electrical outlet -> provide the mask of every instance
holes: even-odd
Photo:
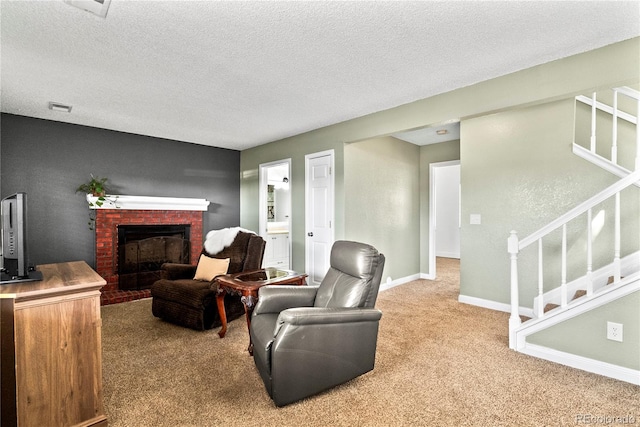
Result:
[[[623,325],[618,323],[610,322],[608,320],[607,325],[607,339],[620,342],[623,342]]]

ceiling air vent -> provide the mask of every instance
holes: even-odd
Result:
[[[86,11],[90,12],[103,18],[106,18],[106,16],[111,0],[64,0],[66,3]]]
[[[60,103],[50,101],[48,105],[48,108],[53,111],[70,113],[72,106]]]

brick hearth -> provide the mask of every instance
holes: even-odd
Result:
[[[136,290],[120,290],[118,284],[118,257],[117,253],[118,239],[117,225],[158,225],[191,224],[190,237],[191,246],[190,251],[191,264],[196,265],[202,247],[203,235],[203,228],[202,211],[182,210],[148,210],[126,209],[97,209],[96,214],[95,228],[96,236],[96,271],[108,282],[101,290],[101,305],[117,303],[150,297],[150,289]]]

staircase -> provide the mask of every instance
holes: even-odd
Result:
[[[640,198],[640,132],[638,126],[640,111],[640,92],[627,87],[619,87],[603,97],[611,100],[612,105],[597,100],[594,92],[591,98],[582,96],[576,97],[577,105],[585,104],[591,107],[590,134],[589,141],[584,146],[574,142],[573,153],[618,177],[618,181],[525,238],[519,239],[516,231],[512,231],[507,243],[511,266],[511,315],[509,321],[509,346],[516,351],[640,385],[640,371],[578,356],[533,344],[527,341],[528,336],[610,303],[640,290],[640,246],[626,255],[621,254],[621,237],[626,232],[640,229],[640,206],[626,205],[624,217],[621,202],[622,196]],[[594,254],[601,261],[607,247],[597,247],[595,238],[602,229],[605,216],[613,216],[613,251],[605,256],[610,262],[594,270]],[[536,265],[537,285],[535,292],[519,282],[518,259],[521,252],[530,245],[534,246],[522,255],[528,257],[529,265]],[[569,259],[568,244],[568,230],[585,237],[585,258],[581,264],[587,266],[582,273],[576,271],[576,260]],[[620,120],[625,122],[625,131],[635,126],[635,140],[629,140],[627,131],[623,146],[619,146],[618,133]],[[550,288],[545,282],[545,269],[559,269],[560,283]],[[520,307],[520,291],[525,295],[535,294],[528,309]],[[607,128],[611,129],[611,138],[602,138],[602,132],[596,125],[603,126],[603,117],[608,118]],[[558,259],[543,252],[553,253],[558,250]],[[605,148],[599,139],[604,139],[610,147]],[[621,97],[625,108],[621,109],[618,103]],[[559,233],[560,237],[557,246],[553,243]],[[568,282],[569,275],[580,276]],[[604,206],[612,206],[608,215]],[[624,111],[635,110],[635,116]],[[618,156],[621,149],[624,155]],[[630,149],[634,154],[629,157]]]

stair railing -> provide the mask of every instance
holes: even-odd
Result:
[[[538,295],[541,302],[544,291],[542,238],[562,227],[561,280],[560,288],[561,296],[561,307],[566,307],[568,303],[567,274],[567,224],[572,220],[587,212],[587,295],[591,296],[593,292],[592,272],[593,258],[593,239],[591,228],[592,208],[611,197],[615,197],[614,230],[614,251],[613,255],[614,283],[618,283],[621,279],[620,240],[620,192],[640,180],[640,168],[569,211],[563,215],[519,241],[516,230],[511,232],[507,242],[508,250],[510,255],[511,311],[509,322],[509,344],[512,349],[516,348],[515,332],[522,322],[519,313],[518,253],[533,243],[538,241]],[[536,309],[536,317],[541,318],[545,316],[543,308],[544,304],[540,302]]]
[[[591,126],[590,145],[589,149],[594,155],[596,152],[596,111],[600,110],[612,115],[612,132],[611,161],[618,166],[618,118],[622,119],[637,125],[640,121],[640,92],[628,87],[618,87],[613,89],[613,105],[609,106],[596,100],[596,92],[593,93],[591,98],[584,96],[577,96],[576,100],[591,106]],[[636,116],[618,109],[618,95],[622,95],[634,99],[637,104],[637,109]],[[636,149],[634,170],[640,170],[640,132],[636,132]]]

